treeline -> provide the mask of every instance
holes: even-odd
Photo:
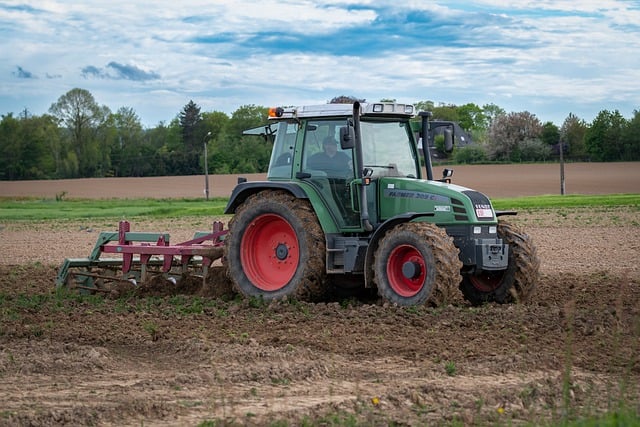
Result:
[[[204,152],[208,154],[207,163],[210,174],[266,172],[271,148],[262,138],[241,135],[243,130],[267,123],[267,107],[248,105],[238,108],[231,116],[219,111],[202,112],[200,107],[191,100],[168,125],[161,122],[156,127],[145,129],[133,108],[122,107],[114,113],[108,107],[98,104],[89,91],[77,88],[61,96],[43,116],[32,115],[26,110],[16,116],[12,113],[3,115],[0,124],[0,180],[51,179],[117,176],[124,177],[188,175],[204,173]],[[571,114],[560,127],[550,122],[543,123],[529,112],[507,112],[493,104],[479,106],[470,103],[460,106],[439,104],[426,101],[416,103],[417,110],[432,110],[436,119],[456,121],[472,138],[475,143],[457,148],[448,157],[459,163],[543,161],[552,160],[562,148],[567,159],[598,161],[640,160],[640,112],[636,111],[631,119],[626,119],[617,111],[601,111],[590,124]],[[356,98],[340,96],[328,102],[353,102]]]
[[[462,128],[470,134],[474,143],[455,149],[449,157],[456,163],[523,162],[550,161],[559,158],[561,148],[566,160],[603,162],[616,161],[640,161],[640,111],[634,110],[632,118],[626,119],[617,111],[602,110],[590,124],[570,113],[559,127],[551,122],[542,123],[535,115],[529,112],[507,112],[498,106],[491,104],[480,107],[471,103],[460,106],[450,105],[437,106],[428,101],[415,104],[419,110],[431,110],[438,119],[458,122]],[[436,140],[436,147],[441,148]]]

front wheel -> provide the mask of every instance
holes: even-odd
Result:
[[[435,306],[443,305],[451,301],[459,283],[461,263],[458,257],[458,251],[452,240],[443,230],[432,224],[416,222],[401,224],[389,230],[381,240],[374,256],[374,280],[377,286],[379,295],[388,302],[402,306],[413,306],[428,303]]]
[[[506,303],[519,302],[526,302],[530,298],[538,279],[540,262],[535,245],[529,236],[512,224],[501,220],[498,224],[498,235],[509,247],[508,266],[506,270],[494,272],[488,271],[482,271],[476,274],[465,274],[460,284],[460,288],[465,298],[474,305],[478,305],[488,302]]]
[[[226,239],[225,252],[230,276],[236,290],[246,296],[263,298],[267,300],[280,299],[288,297],[304,300],[314,300],[320,297],[325,290],[325,244],[323,232],[309,202],[298,199],[288,193],[275,191],[263,191],[250,197],[239,207],[229,225],[229,233]]]

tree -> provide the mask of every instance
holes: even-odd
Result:
[[[468,103],[458,107],[459,125],[467,131],[481,131],[486,130],[489,122],[489,118],[485,114],[482,108],[473,103]]]
[[[585,137],[587,126],[584,121],[573,114],[571,112],[564,121],[559,131],[560,132],[560,136],[563,146],[565,146],[569,156],[573,158],[581,158],[586,156]]]
[[[48,179],[57,177],[58,167],[54,159],[52,147],[59,147],[59,135],[55,118],[46,114],[42,116],[34,116],[22,119],[20,123],[22,129],[20,133],[20,137],[23,149],[22,151],[21,162],[23,169],[23,174],[22,179]]]
[[[492,103],[488,103],[490,104],[485,104],[482,108],[484,116],[487,118],[487,126],[491,126],[495,119],[501,116],[506,115],[506,111],[502,108]]]
[[[552,122],[548,121],[543,124],[542,130],[540,138],[544,143],[550,146],[553,146],[559,143],[560,137],[560,132],[558,127]]]
[[[624,149],[622,137],[622,132],[627,123],[618,110],[611,112],[607,110],[601,110],[587,130],[585,136],[585,145],[588,153],[594,161],[615,161],[624,159]]]
[[[112,116],[113,127],[115,134],[111,152],[112,164],[115,176],[141,176],[150,175],[152,167],[148,153],[143,153],[144,134],[140,119],[132,108],[122,107]]]
[[[21,179],[20,160],[20,141],[18,133],[20,125],[18,119],[14,117],[12,113],[6,115],[2,115],[2,119],[0,122],[0,179],[7,180]]]
[[[458,109],[455,105],[451,104],[441,104],[438,106],[434,107],[432,111],[434,119],[450,121],[459,122],[459,118]]]
[[[244,173],[263,172],[267,170],[271,147],[263,139],[252,136],[243,136],[242,131],[266,124],[268,120],[268,108],[251,105],[246,105],[240,107],[235,111],[214,143],[210,152],[209,164],[213,166],[213,171],[217,173]]]
[[[327,103],[332,104],[352,104],[356,102],[357,102],[363,103],[367,101],[364,99],[360,99],[353,96],[350,96],[342,95],[333,98]]]
[[[624,160],[635,161],[640,160],[640,110],[634,110],[634,117],[628,121],[622,135],[624,150]]]
[[[195,151],[199,151],[200,142],[198,128],[202,121],[201,108],[195,104],[191,99],[188,104],[186,104],[179,116],[179,121],[182,132],[182,141],[185,147],[187,153],[191,153]]]
[[[101,168],[102,152],[106,151],[106,147],[101,147],[96,137],[97,129],[107,120],[110,110],[105,106],[99,106],[90,92],[79,88],[74,88],[59,98],[57,102],[52,104],[49,110],[51,114],[59,120],[67,129],[67,136],[78,161],[80,176],[88,177],[95,176]]]
[[[49,115],[35,116],[24,114],[17,118],[8,113],[0,122],[0,179],[14,180],[25,179],[46,179],[59,177],[60,155],[59,136],[56,119]]]
[[[522,112],[513,112],[507,115],[500,115],[495,118],[488,130],[488,138],[491,151],[490,156],[494,159],[499,160],[522,161],[527,159],[522,158],[522,153],[519,146],[525,141],[535,139],[539,139],[542,133],[542,124],[536,116],[526,111]],[[526,145],[530,145],[529,141]]]
[[[221,170],[216,162],[220,160],[216,156],[217,151],[216,148],[216,141],[220,141],[224,132],[228,125],[230,120],[226,113],[222,112],[214,111],[212,112],[206,112],[202,114],[203,121],[202,122],[202,126],[204,134],[203,139],[204,143],[206,143],[208,148],[207,152],[208,154],[207,165],[210,170],[214,169]],[[211,132],[210,136],[206,138],[207,132]]]

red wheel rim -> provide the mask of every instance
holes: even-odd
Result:
[[[423,288],[427,272],[426,264],[420,252],[414,247],[410,245],[402,245],[393,249],[389,257],[387,264],[387,275],[391,288],[399,295],[403,297],[411,297],[417,294]],[[403,272],[403,265],[410,263],[417,267],[416,274],[412,277],[407,277]]]
[[[469,277],[471,284],[478,290],[482,292],[491,292],[498,288],[501,285],[504,274],[504,272],[497,272],[491,273],[485,272],[478,275],[474,275]]]
[[[241,242],[240,258],[246,276],[256,287],[264,291],[276,291],[286,286],[293,277],[298,267],[300,257],[298,240],[294,229],[285,219],[275,214],[265,214],[255,218],[246,229]]]

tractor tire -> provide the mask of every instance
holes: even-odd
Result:
[[[461,279],[460,275],[461,263],[458,249],[453,245],[453,240],[445,231],[430,223],[413,222],[401,224],[387,231],[380,241],[374,255],[374,279],[380,296],[387,302],[401,306],[413,306],[427,304],[434,306],[442,306],[450,303],[458,292],[458,285]]]
[[[261,298],[265,300],[278,300],[286,298],[308,301],[314,301],[324,296],[326,289],[325,249],[326,245],[322,229],[310,203],[281,191],[263,191],[249,197],[237,210],[229,225],[229,232],[225,242],[225,256],[228,268],[228,273],[232,281],[234,290],[245,296]]]
[[[509,245],[509,251],[508,266],[506,270],[497,272],[485,271],[475,275],[464,275],[459,287],[466,299],[474,305],[480,305],[488,302],[507,303],[523,303],[529,300],[539,276],[540,261],[538,257],[536,248],[529,236],[513,224],[503,221],[498,222],[498,236]]]

